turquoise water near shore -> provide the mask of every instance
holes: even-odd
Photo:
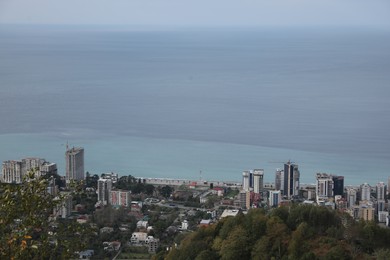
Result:
[[[85,147],[85,169],[93,173],[115,171],[122,175],[199,179],[201,170],[203,179],[241,180],[241,171],[264,167],[267,181],[273,181],[275,169],[290,159],[299,165],[302,182],[314,182],[315,172],[325,172],[345,176],[346,184],[374,183],[387,180],[389,175],[390,148],[390,32],[359,29],[318,29],[270,28],[248,29],[140,31],[78,27],[13,26],[1,25],[0,30],[0,160],[20,159],[27,156],[42,157],[59,165],[60,173],[64,171],[65,144]]]
[[[241,181],[242,171],[260,168],[265,169],[265,181],[273,183],[275,170],[283,167],[283,160],[293,160],[299,165],[302,183],[315,183],[315,172],[325,172],[345,176],[345,184],[356,185],[366,182],[374,184],[380,181],[386,181],[387,169],[387,162],[379,159],[363,159],[333,154],[309,152],[285,149],[246,145],[169,139],[109,136],[81,139],[65,135],[60,136],[53,134],[47,133],[45,134],[10,134],[0,135],[0,158],[7,159],[20,159],[24,157],[37,156],[58,164],[59,172],[63,175],[65,161],[64,156],[66,141],[70,140],[69,145],[81,146],[85,148],[85,170],[97,175],[106,172],[114,172],[124,175],[130,174],[134,176],[145,177],[176,178],[197,180],[201,177],[205,180],[222,180]]]

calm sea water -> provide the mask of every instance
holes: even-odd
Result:
[[[126,175],[199,179],[201,170],[203,179],[240,180],[242,170],[264,167],[267,181],[273,181],[275,168],[282,168],[282,162],[290,159],[299,165],[303,182],[314,182],[315,172],[326,172],[345,176],[347,184],[372,183],[386,181],[389,175],[390,148],[390,33],[385,31],[329,30],[298,30],[276,29],[242,30],[139,31],[106,29],[100,30],[74,28],[2,26],[0,30],[0,160],[17,159],[27,156],[40,156],[59,165],[60,172],[64,172],[64,156],[65,144],[85,147],[86,170],[95,173],[113,171]]]

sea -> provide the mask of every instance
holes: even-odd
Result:
[[[345,176],[345,185],[358,185],[366,182],[373,185],[381,181],[387,183],[390,171],[390,30],[355,28],[147,28],[104,26],[46,26],[0,25],[0,161],[15,160],[27,157],[39,157],[57,163],[60,175],[65,173],[65,146],[85,147],[85,170],[92,174],[109,172],[140,177],[173,178],[210,181],[215,180],[241,181],[243,170],[264,169],[266,182],[273,182],[276,170],[289,160],[299,166],[301,183],[315,183],[315,174],[319,172]]]

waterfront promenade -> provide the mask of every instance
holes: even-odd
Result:
[[[183,179],[161,178],[154,178],[148,177],[150,178],[142,177],[136,177],[136,179],[142,179],[140,180],[147,184],[160,185],[179,186],[184,185],[202,187],[209,187],[211,183],[215,188],[216,186],[223,187],[228,187],[241,188],[242,184],[240,182],[234,181],[216,181],[194,180]]]

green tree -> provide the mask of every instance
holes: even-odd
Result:
[[[251,248],[250,240],[248,234],[248,233],[243,227],[239,226],[238,226],[232,230],[228,237],[224,242],[222,246],[220,251],[221,257],[221,259],[231,260],[238,259],[250,259],[250,246]]]
[[[162,187],[160,191],[160,192],[163,197],[167,198],[172,194],[173,190],[173,188],[167,185],[163,187]]]
[[[47,193],[47,188],[48,180],[43,178],[35,178],[34,171],[30,171],[27,176],[26,181],[21,184],[12,184],[3,186],[0,196],[0,259],[47,259],[51,258],[64,259],[68,259],[74,256],[74,252],[82,250],[84,245],[81,241],[73,236],[78,235],[88,241],[87,231],[75,222],[66,229],[61,229],[54,221],[50,221],[54,209],[62,200],[53,200],[53,197]],[[67,237],[74,239],[71,241],[59,240],[59,237]]]

